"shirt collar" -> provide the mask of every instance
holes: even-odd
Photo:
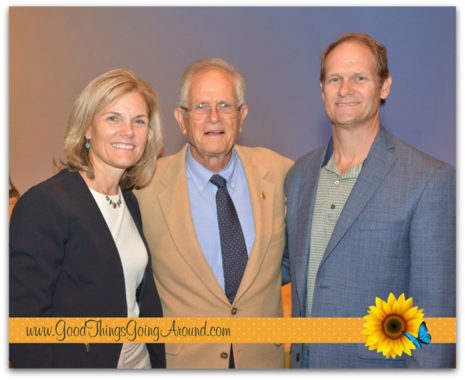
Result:
[[[345,179],[354,178],[358,178],[359,172],[360,174],[363,164],[363,162],[359,164],[356,164],[349,168],[341,175],[339,172],[334,160],[334,155],[331,155],[331,156],[327,163],[324,167],[327,170],[339,176],[340,178]]]
[[[235,188],[238,174],[237,164],[238,156],[234,149],[232,151],[231,159],[225,168],[218,173],[214,173],[198,162],[192,155],[190,145],[188,145],[186,155],[186,169],[187,177],[193,180],[193,182],[199,191],[204,191],[208,185],[213,185],[215,190],[217,187],[209,182],[212,175],[217,174],[221,175],[222,177],[226,179],[228,185],[233,189]]]

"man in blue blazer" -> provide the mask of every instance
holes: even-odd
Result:
[[[294,317],[363,317],[377,297],[386,300],[391,292],[397,296],[413,297],[413,304],[424,310],[425,317],[454,317],[456,284],[455,271],[455,169],[419,151],[396,138],[380,126],[380,106],[389,95],[391,83],[385,47],[367,35],[351,33],[341,37],[327,48],[322,56],[320,81],[325,110],[332,124],[332,137],[327,147],[317,149],[298,160],[286,178],[287,212],[287,250],[283,263],[283,282],[292,282],[292,308]],[[455,345],[433,344],[413,351],[411,356],[403,355],[391,360],[361,344],[294,344],[291,351],[292,367],[455,367]]]

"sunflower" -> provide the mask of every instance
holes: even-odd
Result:
[[[424,317],[423,310],[413,305],[413,298],[405,299],[405,295],[401,294],[397,300],[393,293],[390,293],[387,302],[377,297],[376,300],[376,306],[370,306],[367,314],[364,318],[366,322],[362,333],[367,336],[367,341],[365,345],[371,350],[376,350],[387,358],[395,358],[400,355],[404,352],[411,357],[411,350],[415,349],[414,344],[402,333],[405,331],[415,336]]]

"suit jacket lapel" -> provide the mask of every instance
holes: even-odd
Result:
[[[393,151],[394,147],[388,142],[385,129],[380,128],[358,178],[350,194],[333,232],[322,260],[322,264],[334,249],[363,209],[377,189],[397,158]]]
[[[107,251],[111,249],[115,258],[121,265],[121,274],[123,274],[121,261],[115,241],[102,213],[97,203],[83,178],[76,172],[71,172],[73,180],[75,181],[75,191],[83,205],[89,206],[87,207],[82,207],[81,211],[85,218],[91,226],[92,231],[94,231],[96,236],[99,236],[99,240]]]
[[[310,166],[306,167],[306,171],[302,176],[302,185],[299,187],[300,191],[298,205],[298,209],[303,211],[298,213],[298,218],[297,222],[298,230],[296,235],[298,237],[295,242],[296,247],[295,252],[299,255],[294,259],[296,260],[295,271],[295,284],[298,297],[302,308],[304,307],[306,299],[307,271],[309,258],[311,234],[313,212],[318,185],[320,171],[322,163],[324,160],[326,149],[322,148],[317,154],[321,159],[312,161]]]
[[[268,171],[248,150],[236,145],[235,149],[242,163],[247,179],[254,217],[255,239],[251,250],[246,268],[239,288],[236,296],[236,300],[240,298],[252,284],[258,272],[267,251],[268,245],[271,239],[273,228],[273,205],[275,193],[275,185],[267,179]]]
[[[72,190],[75,195],[77,200],[82,206],[79,211],[81,212],[80,218],[88,224],[95,237],[94,242],[97,246],[95,254],[107,256],[106,263],[109,265],[105,269],[112,272],[118,278],[117,282],[119,289],[114,289],[115,292],[120,292],[123,296],[125,293],[125,287],[123,267],[116,243],[101,211],[97,203],[91,193],[85,181],[78,172],[68,172],[72,185]],[[122,299],[121,309],[123,313],[127,312],[127,306],[125,295]]]
[[[190,212],[190,204],[187,183],[185,160],[187,146],[177,154],[176,161],[169,170],[159,180],[167,187],[158,196],[158,201],[173,241],[179,253],[188,264],[200,281],[216,296],[220,298],[225,302],[229,302],[211,270],[209,265],[204,256],[200,246]]]

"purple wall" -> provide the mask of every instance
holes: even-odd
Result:
[[[195,59],[219,56],[233,63],[245,74],[248,84],[248,102],[250,110],[240,142],[247,145],[270,147],[294,159],[327,142],[330,130],[321,102],[319,83],[319,55],[324,48],[341,34],[350,31],[369,33],[387,46],[393,83],[391,94],[382,111],[382,122],[387,129],[421,150],[454,165],[456,158],[456,7],[255,7],[97,8],[13,8],[10,13],[10,174],[21,192],[53,174],[52,157],[62,157],[63,136],[68,115],[74,100],[85,85],[96,76],[114,67],[131,67],[155,87],[161,99],[165,141],[165,154],[174,153],[185,143],[172,115],[177,82],[185,66]]]

